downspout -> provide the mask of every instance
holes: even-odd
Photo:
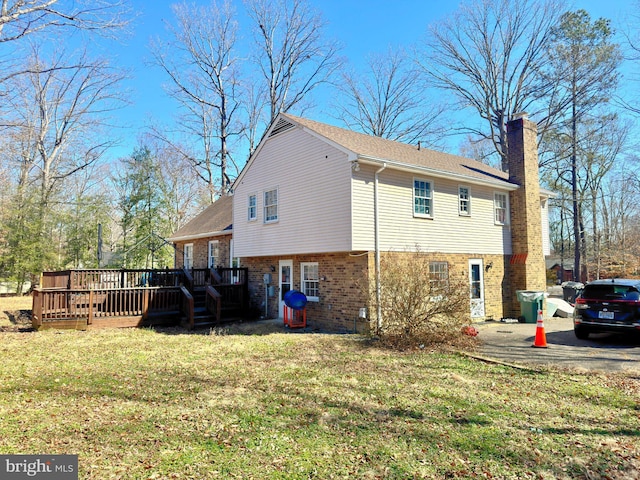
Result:
[[[381,289],[380,261],[379,228],[379,212],[378,189],[378,184],[379,174],[388,166],[384,162],[381,167],[374,173],[374,237],[375,259],[375,273],[377,314],[377,329],[379,333],[382,327]]]

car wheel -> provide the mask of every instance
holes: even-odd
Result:
[[[575,336],[579,339],[585,340],[589,338],[589,331],[583,327],[575,326],[574,329]]]

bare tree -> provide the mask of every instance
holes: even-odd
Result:
[[[60,0],[0,0],[0,43],[13,41],[46,30],[69,28],[98,31],[104,34],[127,24],[126,15],[129,9],[128,4],[125,0],[82,0],[78,1]]]
[[[172,7],[176,22],[176,26],[169,26],[170,42],[156,41],[152,48],[155,61],[169,77],[171,84],[169,94],[179,101],[184,113],[182,124],[188,135],[199,139],[198,155],[191,156],[185,149],[176,149],[189,159],[195,172],[207,183],[212,201],[220,194],[227,192],[231,183],[227,165],[234,162],[230,152],[230,142],[243,133],[243,127],[237,119],[240,107],[239,94],[239,74],[237,66],[239,58],[235,53],[237,29],[233,7],[228,1],[219,6],[214,2],[205,7],[183,3]],[[213,172],[214,166],[219,168],[220,186],[216,185],[217,175]],[[219,143],[214,145],[216,138]]]
[[[390,50],[387,54],[368,57],[368,71],[364,74],[352,72],[343,74],[339,88],[343,95],[335,106],[339,117],[349,128],[356,129],[371,135],[408,143],[420,142],[427,146],[435,146],[441,136],[441,129],[437,123],[443,108],[436,106],[425,97],[425,90],[419,83],[420,73],[412,67],[403,51],[399,50],[394,52]]]
[[[430,27],[429,34],[419,58],[421,69],[430,84],[452,94],[461,108],[473,108],[484,121],[480,128],[464,127],[460,131],[493,141],[496,152],[500,156],[503,170],[507,169],[506,159],[507,145],[506,124],[511,115],[525,110],[534,118],[540,116],[539,127],[544,127],[555,112],[548,107],[556,103],[548,99],[553,87],[539,72],[544,68],[547,61],[545,47],[549,41],[552,28],[559,19],[562,3],[556,0],[524,0],[517,2],[509,0],[475,0],[460,7],[451,17]]]
[[[640,74],[638,70],[640,66],[640,14],[636,13],[640,10],[640,1],[635,1],[635,9],[632,9],[633,14],[629,15],[629,20],[631,31],[625,33],[626,46],[628,47],[626,53],[626,60],[630,61],[635,67],[634,74],[628,79],[637,84],[640,80]],[[636,115],[640,114],[640,97],[637,93],[637,88],[635,91],[627,92],[625,98],[619,97],[615,100],[624,108]]]
[[[183,154],[175,149],[173,145],[158,139],[156,135],[151,133],[141,136],[140,142],[149,148],[157,164],[160,181],[156,187],[163,195],[165,199],[165,206],[163,214],[169,226],[169,232],[175,232],[203,208],[211,203],[208,193],[203,191],[202,184],[197,177],[183,174],[190,169],[189,163]]]
[[[259,140],[260,130],[264,123],[264,109],[267,103],[267,96],[265,90],[260,83],[246,82],[243,96],[246,101],[243,102],[246,116],[246,122],[244,134],[249,146],[249,155],[253,154]]]
[[[329,82],[331,77],[340,66],[341,62],[338,56],[338,47],[335,42],[327,41],[323,38],[324,22],[320,14],[313,11],[306,0],[247,0],[248,13],[254,22],[255,51],[253,56],[268,87],[269,117],[270,122],[281,112],[286,112],[306,99],[311,91],[320,85]]]
[[[104,131],[108,125],[108,113],[121,105],[120,84],[123,76],[110,68],[103,60],[91,61],[85,53],[79,54],[74,67],[64,67],[69,55],[64,52],[54,53],[50,61],[43,61],[38,48],[34,46],[31,58],[25,70],[30,73],[12,79],[3,86],[11,93],[3,107],[2,114],[7,131],[0,146],[11,169],[17,175],[16,214],[21,215],[20,209],[28,204],[32,216],[25,225],[39,230],[30,232],[30,237],[39,242],[31,254],[40,265],[31,265],[29,271],[35,275],[44,265],[48,246],[45,237],[46,223],[67,180],[97,162],[113,143]],[[21,232],[14,232],[20,238]]]

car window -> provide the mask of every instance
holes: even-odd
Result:
[[[633,287],[611,284],[604,285],[598,284],[600,285],[587,285],[584,290],[582,295],[584,298],[600,300],[625,300],[636,301],[640,300],[640,291]]]

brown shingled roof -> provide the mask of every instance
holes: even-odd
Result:
[[[281,114],[281,117],[285,118],[296,124],[302,126],[360,156],[385,161],[395,162],[409,166],[421,167],[444,173],[448,173],[482,181],[501,182],[508,182],[509,174],[475,160],[424,148],[419,149],[414,145],[410,145],[341,128],[288,114]]]
[[[231,233],[232,225],[232,196],[223,196],[210,205],[171,236],[169,240],[173,241],[208,236],[224,233]]]

